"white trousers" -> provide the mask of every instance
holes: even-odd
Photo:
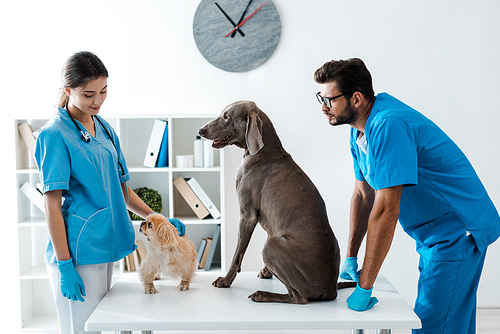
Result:
[[[84,296],[84,302],[70,300],[62,295],[60,285],[60,274],[56,264],[47,264],[47,270],[51,284],[56,305],[60,330],[60,334],[88,334],[92,333],[97,334],[101,332],[84,332],[85,323],[99,303],[110,289],[111,285],[114,263],[105,263],[107,264],[85,265],[74,266],[84,282],[86,296]]]

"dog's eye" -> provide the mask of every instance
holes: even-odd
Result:
[[[148,224],[148,228],[152,228],[152,224],[150,221]]]
[[[228,113],[224,113],[223,115],[223,119],[227,121],[228,120],[230,119],[230,115]]]

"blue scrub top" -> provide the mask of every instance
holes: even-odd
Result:
[[[56,115],[40,129],[36,144],[35,156],[39,167],[43,193],[54,190],[62,190],[63,201],[62,212],[66,227],[69,250],[75,264],[80,265],[115,262],[135,251],[135,235],[132,223],[128,214],[121,186],[122,183],[130,179],[118,137],[111,126],[105,120],[101,120],[113,138],[116,149],[99,122],[95,120],[96,137],[91,137],[91,141],[87,143],[81,139],[81,134],[64,109],[59,107]],[[45,259],[47,263],[56,263],[57,261],[52,244],[49,238]],[[124,169],[124,176],[118,169],[118,158]],[[79,122],[80,127],[85,130],[84,126]]]
[[[471,234],[481,252],[500,236],[500,216],[468,159],[455,143],[435,124],[417,111],[386,93],[382,93],[377,96],[365,126],[366,148],[361,148],[357,143],[359,131],[351,127],[350,144],[356,179],[367,182],[375,190],[403,185],[401,199],[399,220],[403,228],[417,243],[417,251],[428,260],[460,260],[465,258],[466,235]]]

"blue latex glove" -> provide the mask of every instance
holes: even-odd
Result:
[[[357,257],[350,257],[345,260],[344,264],[341,269],[340,276],[340,278],[348,280],[352,280],[356,282],[360,281],[359,280],[360,271],[358,271],[358,268]]]
[[[176,227],[178,231],[180,237],[184,236],[185,232],[185,226],[179,219],[173,218],[169,218],[170,223]]]
[[[372,292],[373,288],[366,290],[361,288],[358,283],[355,290],[347,299],[347,304],[350,309],[357,311],[365,311],[371,309],[379,300],[375,297],[371,297]]]
[[[74,301],[78,300],[84,302],[85,291],[85,287],[83,281],[78,273],[74,267],[72,259],[65,261],[57,261],[57,265],[60,273],[60,278],[61,292],[63,296],[69,299]]]

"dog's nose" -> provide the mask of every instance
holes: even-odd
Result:
[[[199,133],[200,136],[203,136],[205,134],[206,130],[204,128],[200,128],[198,133]]]

